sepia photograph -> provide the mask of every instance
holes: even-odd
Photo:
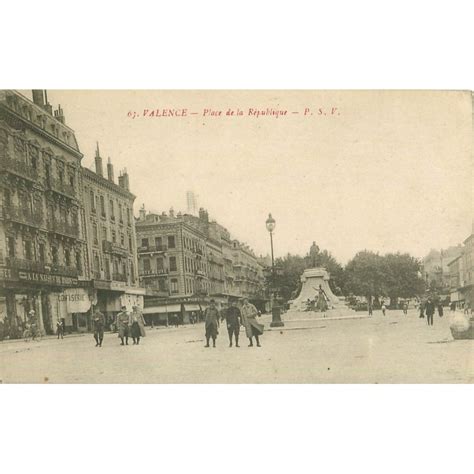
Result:
[[[474,238],[472,165],[473,153],[473,99],[471,91],[316,90],[1,90],[0,98],[0,383],[75,384],[379,384],[470,383],[474,382]]]

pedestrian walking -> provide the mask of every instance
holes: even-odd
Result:
[[[408,305],[405,301],[403,305],[403,311],[404,315],[407,315]]]
[[[420,314],[419,313],[419,318],[424,318],[424,311],[425,307],[423,302],[420,302],[419,310]]]
[[[373,316],[373,305],[371,299],[369,299],[368,306],[368,312],[369,316]]]
[[[205,310],[205,331],[206,343],[205,347],[210,347],[209,344],[211,337],[213,341],[213,347],[216,347],[216,339],[218,334],[219,320],[219,312],[215,304],[215,300],[211,298],[210,302],[210,306]]]
[[[382,302],[382,306],[381,307],[383,315],[384,317],[386,314],[386,307],[384,302]]]
[[[443,306],[441,302],[439,304],[438,302],[438,306],[437,308],[439,317],[443,317],[444,313]]]
[[[57,339],[63,339],[64,335],[64,325],[62,319],[59,319],[56,324]]]
[[[253,347],[253,337],[255,337],[257,347],[261,347],[260,344],[259,338],[263,333],[264,327],[255,320],[258,314],[257,310],[255,306],[249,302],[248,298],[244,298],[243,303],[241,310],[241,317],[242,323],[246,330],[246,334],[250,342],[249,347]]]
[[[433,317],[435,310],[435,306],[431,298],[428,298],[427,302],[425,306],[425,311],[427,318],[427,324],[433,326]]]
[[[140,337],[146,337],[145,326],[145,321],[143,315],[138,306],[133,306],[133,310],[130,316],[129,320],[129,324],[132,340],[133,338],[133,343],[138,345],[140,341]]]
[[[450,303],[450,310],[453,314],[456,310],[456,302],[454,301]]]
[[[122,306],[121,311],[117,315],[116,321],[116,325],[118,332],[118,336],[121,340],[121,345],[124,345],[124,338],[125,340],[125,344],[128,345],[128,339],[130,334],[129,331],[129,315],[127,311],[126,306]]]
[[[230,299],[229,306],[226,311],[222,319],[225,317],[229,338],[229,347],[232,347],[233,343],[233,337],[235,337],[235,347],[239,347],[239,340],[240,326],[242,321],[241,318],[241,313],[239,309],[236,304],[236,299]]]
[[[96,342],[96,347],[100,346],[101,348],[104,335],[105,317],[103,313],[97,308],[96,308],[93,314],[92,320],[93,324],[94,333],[93,335]]]

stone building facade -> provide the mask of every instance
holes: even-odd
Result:
[[[173,210],[166,214],[148,214],[143,207],[136,224],[140,282],[146,289],[145,314],[147,318],[157,322],[179,317],[183,321],[187,321],[191,313],[203,311],[212,297],[220,304],[227,302],[229,296],[257,298],[263,299],[263,271],[255,256],[248,247],[231,238],[228,230],[214,221],[210,221],[207,211],[200,209],[199,217],[188,214],[175,214]]]
[[[47,333],[53,333],[57,319],[62,319],[69,327],[77,326],[76,315],[88,302],[87,282],[88,278],[87,251],[84,224],[84,211],[81,199],[81,153],[72,129],[67,126],[61,106],[54,113],[44,91],[33,91],[33,101],[14,91],[0,91],[0,304],[0,316],[13,334],[21,332],[24,327],[28,312],[35,309],[40,328]]]
[[[125,170],[119,174],[118,185],[115,181],[113,166],[109,157],[107,165],[107,176],[104,175],[103,162],[97,143],[95,159],[95,172],[82,167],[83,185],[83,198],[88,246],[88,259],[90,263],[92,286],[95,292],[95,299],[100,310],[105,314],[108,323],[113,321],[121,306],[125,305],[130,309],[135,305],[143,306],[143,298],[144,290],[139,288],[138,267],[135,228],[135,221],[133,213],[133,208],[135,197],[130,191],[129,176]]]

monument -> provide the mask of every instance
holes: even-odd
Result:
[[[345,303],[344,298],[337,297],[332,291],[329,284],[330,276],[326,269],[320,265],[320,259],[319,248],[314,241],[309,252],[310,263],[314,267],[305,269],[300,279],[302,284],[300,293],[294,300],[290,301],[290,311],[312,311],[319,312],[321,316],[330,313],[331,315],[346,314],[352,311]]]

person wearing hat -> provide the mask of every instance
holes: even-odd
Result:
[[[128,345],[129,329],[129,315],[127,309],[125,305],[121,306],[121,312],[117,313],[116,324],[118,331],[118,336],[121,340],[121,345],[124,345],[124,337],[125,339],[125,344]]]
[[[92,318],[94,330],[94,338],[96,342],[96,347],[100,346],[101,348],[104,335],[105,317],[103,313],[96,307]]]
[[[137,306],[133,306],[133,310],[129,318],[129,325],[131,336],[133,340],[133,344],[139,344],[140,340],[140,337],[145,337],[146,333],[145,332],[145,321],[142,313]]]
[[[253,337],[255,337],[257,347],[261,347],[260,345],[259,336],[263,334],[264,327],[256,321],[256,319],[258,312],[255,306],[249,302],[248,298],[244,298],[242,307],[241,308],[241,315],[242,323],[246,330],[246,334],[250,342],[249,347],[253,347]]]
[[[205,310],[205,331],[206,343],[205,347],[210,347],[209,343],[211,337],[213,341],[213,347],[216,347],[216,339],[218,334],[219,318],[219,312],[215,304],[215,300],[211,298],[210,302],[210,306]]]
[[[241,313],[237,305],[237,301],[234,297],[229,300],[229,306],[226,310],[222,318],[223,320],[225,317],[229,338],[229,347],[232,347],[233,343],[233,336],[235,336],[235,346],[239,348],[239,336],[241,321]]]
[[[433,316],[435,312],[435,305],[431,298],[432,297],[429,297],[425,306],[425,312],[427,317],[427,321],[428,325],[433,325]]]

